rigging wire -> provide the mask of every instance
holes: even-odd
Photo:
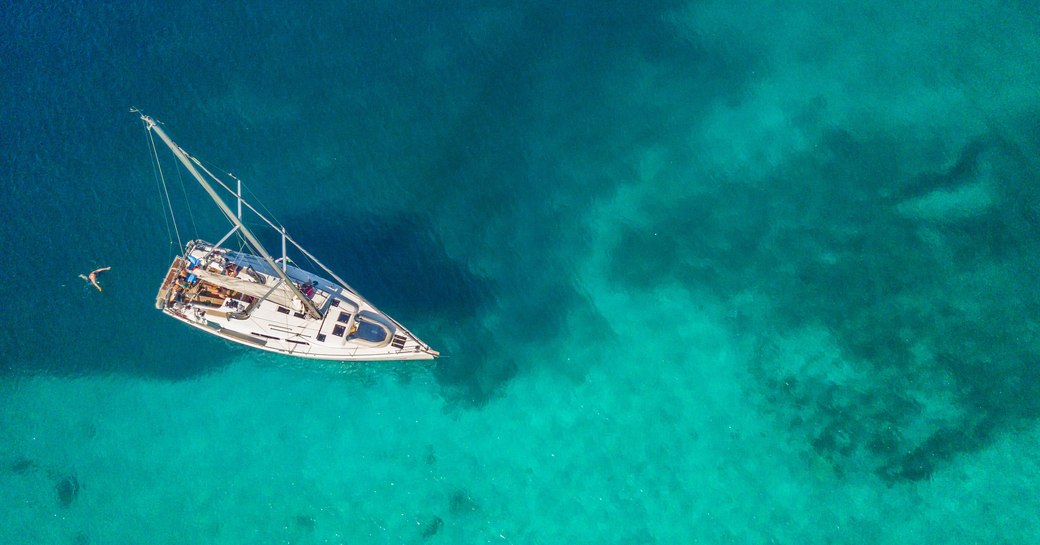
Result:
[[[171,200],[168,193],[168,189],[157,151],[155,146],[153,133],[149,129],[148,133],[153,155],[155,159],[155,163],[162,183],[162,189],[166,199],[166,203],[169,208],[173,226],[176,234],[179,247],[184,248],[175,216]]]
[[[182,193],[185,200],[185,205],[188,211],[194,233],[194,238],[199,240],[199,233],[195,222],[185,186],[183,182],[183,177],[180,168],[176,169],[179,183],[182,189]]]
[[[237,193],[228,186],[225,181],[219,178],[210,171],[200,160],[181,149],[181,151],[205,173],[212,180],[231,195],[238,199]],[[282,226],[271,219],[269,219],[262,214],[247,201],[241,198],[241,204],[250,211],[254,213],[257,217],[262,220],[270,227],[276,231],[281,232]],[[237,180],[232,174],[224,172],[228,175]]]
[[[256,202],[265,213],[276,223],[280,225],[282,223],[277,221],[273,213],[268,209],[259,196],[252,192],[248,186],[243,185],[244,192],[249,195],[252,202]],[[211,168],[220,172],[237,181],[242,181],[227,169],[208,161],[204,161],[198,158],[189,155],[196,163],[203,163]],[[233,191],[221,182],[222,186],[233,195],[238,195]],[[207,172],[212,179],[219,181],[212,173]],[[201,164],[204,170],[207,168]],[[247,195],[242,195],[243,198]],[[258,215],[260,214],[254,210]]]
[[[211,162],[200,159],[184,152],[196,164],[214,181],[226,191],[237,199],[242,198],[243,205],[263,220],[281,236],[283,234],[284,226],[257,195],[246,185],[242,185],[243,192],[241,196],[222,180],[209,170],[211,168],[236,181],[241,182],[239,178],[229,171]],[[326,268],[314,259],[310,255],[303,253],[303,257],[309,265]],[[265,214],[260,213],[250,202],[256,202]],[[293,245],[298,247],[297,243],[289,237],[288,240],[292,241]],[[244,200],[246,195],[250,197],[249,201]],[[249,224],[250,228],[258,224]],[[290,257],[290,263],[294,263]]]
[[[170,221],[169,216],[166,211],[167,203],[163,198],[163,191],[159,179],[159,171],[157,170],[158,158],[157,155],[152,163],[153,177],[155,181],[158,195],[160,199],[160,205],[164,218],[164,223],[167,231],[168,239],[168,253],[172,254],[173,242],[173,235],[170,228]],[[150,153],[154,152],[154,141],[149,147],[149,140],[151,140],[151,131],[146,130],[146,144],[150,149]]]

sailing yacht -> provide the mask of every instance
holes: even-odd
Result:
[[[204,332],[250,347],[296,357],[343,361],[426,360],[436,358],[439,354],[391,317],[379,310],[289,236],[284,228],[262,214],[242,198],[241,181],[228,174],[237,184],[235,189],[171,140],[158,121],[134,109],[142,120],[148,135],[158,174],[165,188],[165,179],[153,135],[164,143],[187,171],[202,187],[231,224],[230,230],[215,243],[194,239],[184,246],[183,254],[174,257],[156,296],[156,307],[168,316]],[[274,259],[242,220],[243,207],[281,236],[281,257]],[[291,260],[286,252],[288,246],[295,247],[312,266],[304,267]],[[223,190],[237,205],[235,212],[226,204],[217,189]],[[237,247],[229,246],[228,241],[238,242]]]

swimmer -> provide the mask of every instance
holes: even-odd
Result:
[[[104,271],[110,270],[111,267],[103,267],[93,271],[87,276],[80,274],[79,276],[85,280],[90,282],[100,292],[103,290],[97,281],[97,274]]]

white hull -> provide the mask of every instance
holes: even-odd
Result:
[[[317,287],[309,298],[320,311],[321,317],[313,317],[306,312],[301,301],[279,287],[280,281],[266,262],[251,255],[223,249],[212,252],[212,245],[199,241],[189,244],[185,255],[199,261],[198,269],[180,257],[175,259],[159,291],[156,304],[165,314],[205,332],[246,346],[296,357],[340,361],[422,360],[434,359],[438,354],[410,332],[356,294],[333,282],[291,265],[285,267],[286,276],[300,284],[313,281]],[[194,282],[189,284],[184,278],[190,275]],[[267,299],[255,294],[271,294]],[[234,273],[229,275],[229,262]]]

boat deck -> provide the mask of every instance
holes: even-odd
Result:
[[[157,294],[156,306],[168,314],[190,325],[232,341],[284,354],[324,360],[384,360],[431,359],[438,354],[366,301],[345,288],[292,265],[285,265],[285,274],[321,312],[318,318],[308,314],[303,304],[267,264],[254,256],[224,249],[214,250],[206,243],[199,241],[189,245],[185,257],[175,257]]]

